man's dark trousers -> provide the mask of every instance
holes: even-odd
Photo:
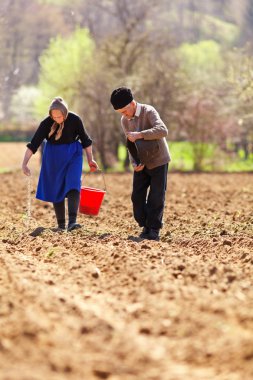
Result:
[[[153,169],[148,169],[145,167],[141,172],[134,172],[133,181],[133,188],[132,197],[134,217],[140,227],[146,227],[158,230],[162,227],[162,221],[165,202],[165,195],[167,184],[168,163]],[[149,187],[149,193],[147,192]]]

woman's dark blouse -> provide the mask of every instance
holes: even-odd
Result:
[[[55,140],[55,136],[58,129],[57,127],[56,131],[49,139],[48,136],[52,126],[54,122],[50,115],[41,122],[30,143],[27,144],[27,147],[34,153],[35,153],[45,138],[49,143],[58,145],[61,144],[69,144],[74,142],[80,140],[83,148],[89,147],[92,143],[91,139],[87,133],[83,125],[81,118],[77,115],[75,113],[69,112],[67,118],[64,122],[64,127],[62,132],[62,136],[57,140]]]

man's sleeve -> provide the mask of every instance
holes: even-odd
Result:
[[[144,140],[152,140],[161,139],[168,136],[168,130],[166,126],[162,120],[158,112],[156,111],[154,107],[150,107],[150,108],[147,112],[146,116],[148,121],[151,126],[151,128],[141,131],[141,132],[143,136]]]

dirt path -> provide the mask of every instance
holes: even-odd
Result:
[[[81,379],[144,380],[249,380],[253,378],[253,230],[252,225],[253,175],[186,175],[172,174],[169,178],[165,223],[160,242],[137,241],[139,230],[133,221],[130,202],[131,174],[106,176],[108,191],[100,213],[96,218],[80,215],[79,220],[83,226],[80,230],[69,233],[54,233],[49,229],[54,226],[51,206],[32,199],[32,219],[28,231],[25,221],[27,184],[20,173],[0,175],[2,202],[0,222],[0,380]]]

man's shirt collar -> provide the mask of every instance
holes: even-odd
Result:
[[[134,116],[139,117],[141,112],[141,107],[140,103],[136,103],[136,111]]]

